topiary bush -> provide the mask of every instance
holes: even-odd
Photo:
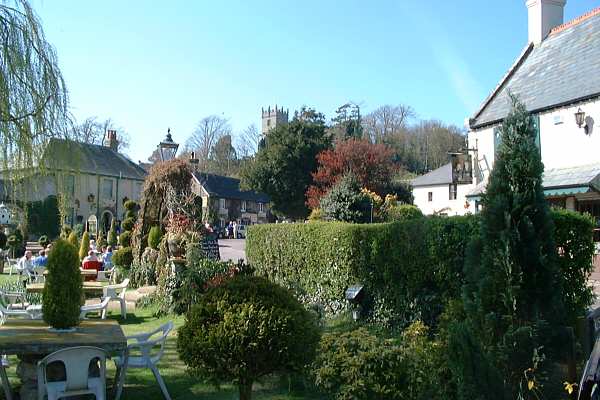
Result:
[[[72,231],[72,228],[68,225],[63,225],[61,228],[60,238],[66,240],[67,240]]]
[[[336,221],[353,222],[368,222],[370,218],[370,211],[371,205],[369,197],[362,192],[359,182],[355,175],[349,173],[341,178],[320,201],[320,208],[324,219]]]
[[[109,231],[107,240],[107,244],[111,246],[116,246],[118,242],[116,241],[118,240],[116,230],[116,225],[114,217],[111,221],[110,229]]]
[[[53,246],[49,254],[47,266],[48,273],[44,286],[42,300],[43,317],[44,321],[54,328],[59,329],[67,329],[75,326],[79,324],[80,307],[83,303],[83,299],[82,280],[79,269],[79,260],[76,247],[64,240],[60,239]]]
[[[132,218],[127,218],[122,222],[121,226],[124,231],[132,231],[135,224],[135,220]]]
[[[67,239],[68,242],[76,248],[79,249],[80,245],[76,232],[74,232],[74,231],[70,233]]]
[[[237,383],[241,400],[251,400],[253,383],[261,377],[279,371],[300,371],[313,360],[320,335],[314,316],[305,309],[289,291],[262,278],[238,276],[225,281],[222,285],[209,289],[206,293],[187,315],[184,325],[178,330],[177,347],[180,357],[193,372],[201,376],[206,376],[215,382],[224,381],[233,381]]]
[[[398,221],[402,221],[410,219],[422,218],[424,216],[420,209],[413,205],[402,204],[404,205],[399,205],[393,206],[387,209],[385,213],[385,220],[389,222]]]
[[[131,247],[124,247],[114,252],[112,258],[113,264],[117,266],[125,269],[129,269],[133,262],[133,255]]]
[[[44,248],[50,243],[50,242],[47,236],[46,235],[42,235],[38,240],[38,244]]]
[[[121,233],[118,238],[119,245],[122,247],[130,247],[131,243],[131,232],[129,231],[125,231]]]
[[[90,246],[90,239],[89,234],[86,230],[83,234],[80,244],[79,251],[79,256],[81,262],[88,254]]]
[[[162,235],[159,227],[157,226],[153,226],[150,230],[148,237],[148,246],[152,248],[153,249],[158,249],[158,247],[162,238]]]

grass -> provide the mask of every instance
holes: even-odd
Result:
[[[159,369],[173,400],[199,399],[216,400],[231,400],[239,398],[237,388],[230,384],[223,385],[219,388],[204,382],[188,373],[185,366],[178,356],[176,346],[176,329],[184,323],[184,317],[172,315],[158,318],[154,316],[154,310],[151,308],[135,309],[135,313],[130,312],[125,320],[121,319],[119,313],[115,312],[109,314],[108,318],[113,318],[119,322],[123,329],[125,336],[150,331],[170,320],[174,321],[175,329],[170,334],[165,347],[165,353],[159,365]],[[253,399],[262,400],[293,400],[306,399],[310,400],[325,399],[325,397],[310,390],[290,390],[290,381],[283,377],[272,377],[254,386]],[[128,369],[122,400],[147,400],[160,398],[160,390],[151,371],[147,369]],[[12,388],[17,388],[20,383],[16,375],[17,357],[9,356],[10,366],[7,371]],[[108,362],[107,368],[109,395],[115,372],[114,363]],[[11,277],[5,274],[0,274],[0,287],[16,282],[15,274]],[[0,394],[0,400],[5,398]]]

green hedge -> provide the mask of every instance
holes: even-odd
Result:
[[[463,268],[466,249],[472,238],[478,235],[479,219],[476,215],[460,217],[433,217],[382,224],[350,224],[338,222],[316,222],[308,224],[279,224],[255,225],[249,228],[246,249],[248,260],[257,273],[296,291],[303,302],[321,307],[326,314],[336,314],[347,308],[344,293],[348,286],[358,283],[364,284],[367,296],[363,304],[371,318],[384,325],[405,326],[418,318],[430,326],[435,326],[438,318],[448,300],[460,297],[464,280]],[[573,212],[553,211],[557,247],[562,250],[559,258],[565,299],[570,315],[581,315],[591,300],[591,292],[585,283],[591,269],[593,249],[591,219]]]

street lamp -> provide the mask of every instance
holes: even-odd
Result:
[[[170,133],[170,127],[166,136],[166,137],[158,146],[159,151],[160,155],[162,161],[167,161],[172,160],[175,156],[177,152],[179,145],[173,141],[172,137]]]

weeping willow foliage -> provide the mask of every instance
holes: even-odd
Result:
[[[68,98],[65,83],[59,69],[55,50],[46,40],[39,20],[27,0],[0,0],[0,141],[2,145],[0,152],[1,166],[11,179],[19,178],[19,174],[25,174],[33,168],[44,169],[44,164],[42,158],[49,139],[53,137],[67,137],[70,120],[68,110]]]

